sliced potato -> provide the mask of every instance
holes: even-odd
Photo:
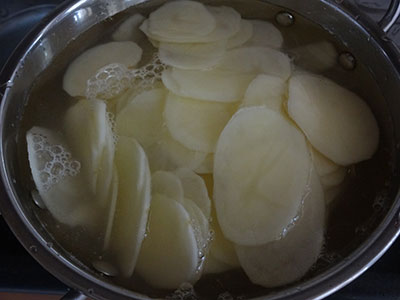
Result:
[[[272,75],[260,74],[251,82],[246,92],[243,100],[241,105],[242,107],[253,106],[260,106],[264,105],[270,109],[279,112],[282,110],[282,106],[283,100],[286,90],[286,82],[282,78]]]
[[[321,182],[324,189],[332,187],[340,184],[341,183],[342,183],[346,176],[347,172],[346,168],[342,167],[339,167],[338,169],[333,172],[320,177]]]
[[[142,50],[136,43],[129,41],[123,42],[112,42],[96,46],[85,51],[73,61],[68,67],[63,78],[63,88],[70,96],[86,96],[86,91],[87,81],[101,68],[112,63],[116,63],[121,64],[127,67],[135,67],[140,60],[142,55]]]
[[[378,146],[379,138],[379,130],[374,116],[368,106],[360,97],[330,80],[325,77],[304,73],[294,75],[290,80],[289,87],[288,112],[290,116],[305,133],[314,148],[337,164],[345,166],[371,158]]]
[[[258,47],[269,47],[278,49],[282,47],[283,42],[283,38],[281,32],[272,24],[270,22],[258,20],[248,20],[252,23],[253,29],[253,34],[251,38],[245,43],[245,46]]]
[[[194,171],[199,174],[210,174],[213,172],[214,164],[214,154],[209,152],[203,161]]]
[[[240,28],[238,32],[234,35],[228,39],[226,47],[229,49],[235,48],[240,46],[247,42],[252,36],[253,34],[253,26],[251,22],[247,20],[242,19],[240,22]]]
[[[309,195],[304,200],[304,205],[303,212],[300,218],[282,239],[268,243],[264,245],[251,247],[237,245],[236,250],[240,263],[242,267],[253,283],[261,285],[265,287],[275,287],[291,283],[303,277],[306,273],[317,260],[321,252],[324,238],[325,220],[325,207],[324,196],[321,185],[318,180],[318,176],[314,173],[311,178]]]
[[[316,171],[319,176],[324,176],[326,175],[334,172],[341,168],[341,167],[330,160],[313,148],[312,149],[311,153],[312,151],[314,165]]]
[[[187,70],[172,68],[164,71],[162,75],[162,80],[164,84],[170,91],[179,96],[209,101],[224,102],[236,102],[242,99],[249,84],[256,75],[248,74],[239,74],[235,72],[223,71],[216,69],[207,71]]]
[[[301,132],[280,114],[265,107],[250,107],[240,109],[232,118],[226,126],[219,138],[214,158],[214,198],[218,220],[225,237],[237,244],[250,246],[261,245],[274,240],[280,239],[291,222],[299,213],[306,189],[311,166],[311,158],[305,138]]]
[[[316,72],[320,72],[324,71],[333,67],[337,64],[338,53],[334,46],[331,42],[325,41],[321,41],[304,45],[290,50],[295,58],[295,64],[301,66],[308,70]]]
[[[207,6],[208,10],[212,13],[216,21],[216,25],[215,29],[201,40],[198,42],[208,42],[221,40],[230,38],[234,36],[239,32],[241,25],[241,17],[239,13],[234,9],[230,7],[222,6],[217,7],[211,6]]]
[[[155,288],[175,289],[185,282],[194,282],[197,276],[196,271],[199,265],[199,251],[194,230],[191,224],[190,216],[181,203],[162,195],[155,194],[152,199],[150,220],[149,223],[149,232],[142,245],[136,268],[139,275]]]
[[[175,139],[191,150],[200,151],[207,153],[215,151],[215,147],[219,136],[221,132],[233,114],[235,107],[229,104],[205,101],[200,101],[188,98],[181,97],[169,92],[166,100],[165,111],[165,121],[171,135]]]
[[[220,261],[217,259],[210,253],[206,258],[204,265],[203,274],[212,274],[221,273],[234,269],[233,267]]]
[[[137,13],[123,21],[115,31],[112,35],[112,39],[115,41],[132,41],[136,42],[144,37],[143,33],[139,30],[139,26],[142,24],[145,19],[142,15]]]
[[[161,129],[163,122],[162,114],[163,112],[166,94],[165,89],[160,88],[147,91],[145,91],[135,97],[126,104],[125,108],[118,113],[116,120],[116,131],[118,135],[133,137],[145,148],[151,145],[159,140],[161,135]]]
[[[111,236],[114,223],[114,220],[117,203],[118,191],[118,173],[116,169],[116,166],[114,165],[112,173],[112,182],[108,197],[109,197],[109,205],[106,210],[106,228],[104,236],[103,248],[106,252],[109,249],[110,245]]]
[[[145,152],[136,140],[131,138],[121,136],[118,141],[115,158],[115,162],[119,178],[117,203],[109,250],[117,265],[123,277],[130,277],[134,271],[139,253],[145,234],[149,211],[151,196],[150,186],[151,182],[149,166]]]
[[[179,202],[183,204],[184,196],[184,190],[180,179],[175,173],[166,171],[158,171],[152,174],[152,194],[160,194],[172,199],[174,199]]]
[[[242,48],[238,48],[227,51],[223,58],[220,61],[217,67],[222,70],[232,71],[240,73],[251,73],[256,74],[263,73],[280,77],[284,80],[288,79],[291,74],[291,65],[289,57],[282,52],[271,48],[261,47],[244,47]]]
[[[181,69],[194,70],[201,70],[208,69],[216,65],[222,57],[226,49],[226,40],[219,41],[208,43],[188,43],[182,44],[161,42],[159,45],[159,58],[164,64]]]

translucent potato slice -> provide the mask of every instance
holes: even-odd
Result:
[[[337,64],[338,53],[334,46],[331,42],[325,41],[318,42],[309,44],[295,48],[290,51],[295,58],[295,64],[303,67],[309,70],[316,72],[320,72],[324,71],[333,67]]]
[[[282,110],[282,106],[283,100],[286,90],[286,81],[279,77],[271,75],[260,74],[251,82],[246,92],[243,100],[240,107],[256,106],[260,106],[264,105],[270,109],[279,112]]]
[[[332,187],[340,184],[341,183],[342,183],[346,176],[347,171],[346,168],[342,167],[339,167],[338,169],[333,172],[320,177],[321,183],[324,188],[324,189]]]
[[[237,244],[250,246],[261,245],[280,238],[294,218],[298,215],[306,189],[311,166],[311,158],[305,138],[301,132],[280,114],[264,107],[249,107],[240,109],[232,118],[226,126],[219,138],[214,158],[214,198],[218,220],[225,237]]]
[[[118,192],[118,175],[115,165],[112,172],[112,181],[110,190],[108,196],[110,200],[108,209],[106,211],[106,227],[104,240],[103,247],[104,250],[108,250],[110,246],[111,235],[113,226],[114,224],[114,220],[117,202]]]
[[[166,100],[165,111],[164,115],[166,124],[172,137],[183,145],[192,150],[206,152],[204,153],[214,152],[219,135],[231,117],[234,111],[234,106],[229,104],[205,101],[200,101],[182,97],[169,93]]]
[[[179,202],[183,204],[184,196],[184,190],[180,179],[175,173],[166,171],[158,171],[152,174],[152,194],[160,194],[172,199],[174,199]]]
[[[115,41],[134,41],[136,42],[145,36],[144,35],[139,29],[140,24],[145,20],[145,17],[140,14],[137,13],[123,21],[115,31],[112,35],[112,39]]]
[[[115,162],[119,179],[117,204],[111,236],[110,247],[111,257],[114,257],[122,276],[126,277],[130,277],[133,273],[145,234],[150,204],[151,196],[150,186],[151,182],[149,166],[145,152],[136,140],[126,137],[121,136],[118,140],[118,144],[116,149]]]
[[[311,153],[312,151],[314,165],[316,171],[319,176],[324,176],[328,174],[332,173],[336,171],[341,167],[330,160],[313,148],[312,149]]]
[[[161,135],[160,128],[162,127],[163,121],[162,115],[164,107],[166,92],[164,88],[158,88],[149,91],[145,91],[138,95],[128,102],[122,110],[118,114],[116,118],[116,130],[117,134],[125,136],[134,137],[143,147],[147,147],[156,142],[157,142]]]
[[[304,206],[302,216],[282,239],[268,243],[264,245],[251,247],[236,245],[236,251],[241,265],[245,272],[253,283],[261,285],[265,287],[275,287],[291,283],[303,277],[306,273],[317,260],[322,250],[325,225],[325,207],[324,196],[321,185],[318,180],[318,176],[314,173],[311,178],[310,189],[310,193],[304,200]]]
[[[238,48],[227,51],[223,58],[220,61],[217,67],[222,70],[232,71],[240,73],[252,73],[256,74],[263,73],[280,77],[284,80],[288,79],[291,74],[291,65],[289,57],[282,52],[271,48],[261,47],[244,47],[242,48]]]
[[[167,65],[182,69],[193,70],[198,70],[209,69],[217,64],[225,52],[226,48],[226,40],[207,43],[188,43],[182,44],[161,42],[159,45],[159,57],[162,62]]]
[[[305,133],[313,147],[328,158],[337,164],[345,166],[371,158],[377,148],[379,139],[379,130],[375,118],[367,104],[358,96],[324,77],[305,73],[295,75],[290,79],[289,86],[288,112],[290,116]]]
[[[112,63],[116,63],[121,64],[127,67],[134,67],[140,61],[142,54],[142,50],[136,43],[129,41],[123,42],[111,42],[99,45],[89,49],[84,52],[73,61],[68,67],[63,78],[63,89],[72,96],[86,96],[86,89],[87,81],[101,68]]]
[[[185,198],[189,199],[195,203],[201,210],[207,219],[210,217],[211,211],[211,201],[208,195],[207,188],[203,179],[198,175],[191,170],[186,168],[179,168],[174,172],[179,179],[182,184],[184,195]]]
[[[182,204],[163,195],[155,194],[152,199],[148,234],[143,243],[140,253],[136,268],[139,275],[155,288],[175,289],[185,282],[193,282],[197,277],[196,273],[199,263],[199,251],[194,230],[191,224],[190,216]]]
[[[253,33],[251,37],[245,44],[245,46],[258,47],[269,47],[278,49],[282,47],[283,42],[283,38],[281,32],[272,24],[270,22],[258,20],[249,20],[253,27]]]
[[[204,265],[203,274],[212,274],[221,273],[234,269],[233,267],[220,261],[214,257],[210,252],[209,254],[206,258]]]
[[[188,70],[183,70],[175,68],[165,70],[162,74],[162,80],[167,89],[179,96],[208,101],[225,102],[236,102],[242,99],[245,92],[249,84],[256,75],[248,74],[240,74],[236,72],[223,71],[216,69],[206,71]]]
[[[247,20],[242,19],[240,22],[240,28],[238,32],[234,35],[228,39],[226,47],[229,49],[235,48],[240,46],[247,42],[252,36],[253,34],[253,26],[251,22]]]
[[[214,154],[209,152],[203,161],[194,171],[199,174],[210,174],[213,172],[214,164]]]

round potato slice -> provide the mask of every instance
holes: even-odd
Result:
[[[194,171],[199,174],[210,174],[213,172],[214,164],[214,154],[212,153],[208,153],[204,160]]]
[[[275,287],[291,283],[303,277],[306,273],[317,260],[321,252],[324,238],[325,222],[325,207],[324,196],[321,185],[316,174],[312,174],[309,194],[304,200],[304,205],[303,212],[300,218],[282,239],[268,243],[264,245],[251,247],[236,245],[236,250],[240,263],[242,267],[253,283],[261,285],[265,287]]]
[[[283,38],[281,32],[272,24],[270,22],[258,20],[249,20],[253,27],[253,33],[251,37],[245,44],[245,46],[254,47],[269,47],[278,49],[282,47],[283,42]]]
[[[235,48],[240,46],[247,42],[252,36],[253,34],[253,26],[251,22],[243,19],[240,22],[240,28],[238,32],[230,38],[228,39],[226,47],[229,49]]]
[[[142,50],[136,43],[129,41],[123,42],[112,42],[96,46],[85,51],[72,62],[68,67],[63,78],[63,88],[70,96],[80,96],[84,97],[86,94],[87,81],[101,68],[112,63],[115,63],[123,65],[127,67],[135,67],[140,60],[142,55]]]
[[[236,102],[242,99],[250,82],[254,79],[255,75],[251,74],[240,74],[236,72],[224,71],[214,69],[206,71],[190,70],[183,70],[175,68],[165,70],[162,74],[162,81],[168,90],[179,96],[202,100],[208,101],[225,102]]]
[[[377,123],[373,114],[367,104],[358,96],[342,87],[330,80],[321,76],[304,73],[294,75],[290,80],[289,85],[288,114],[305,133],[313,147],[325,156],[337,164],[345,166],[368,159],[374,154],[378,146],[379,138],[379,131]]]
[[[339,167],[338,169],[333,172],[320,177],[321,182],[324,189],[332,187],[340,184],[341,183],[342,183],[346,176],[347,172],[346,168],[342,167]]]
[[[279,77],[271,75],[260,74],[251,82],[246,92],[243,100],[240,107],[256,106],[260,106],[264,105],[270,109],[279,112],[282,110],[282,105],[284,96],[287,88],[286,81]]]
[[[191,150],[200,151],[207,153],[214,152],[219,135],[231,117],[234,111],[234,106],[229,104],[213,102],[200,101],[182,97],[169,93],[166,100],[165,111],[165,121],[171,135],[175,139]]]
[[[206,258],[204,265],[203,274],[212,274],[221,273],[234,269],[233,267],[220,261],[217,259],[210,253]]]
[[[214,157],[214,198],[218,220],[225,237],[237,244],[252,246],[261,245],[271,241],[280,239],[289,226],[298,215],[306,190],[310,169],[312,165],[311,158],[304,135],[286,119],[281,114],[264,107],[250,107],[240,109],[232,118],[221,133]]]
[[[311,153],[312,151],[314,165],[316,171],[319,176],[324,176],[326,175],[334,172],[341,168],[341,167],[330,160],[313,148],[312,149]]]
[[[276,76],[281,78],[284,80],[288,79],[291,74],[291,65],[289,57],[282,52],[271,48],[261,47],[244,47],[242,48],[238,48],[227,51],[223,58],[219,61],[221,62],[216,67],[222,70],[232,71],[240,73],[252,73],[257,74],[262,73]]]
[[[150,187],[151,181],[149,166],[145,152],[136,140],[131,138],[121,136],[118,141],[115,157],[115,162],[119,178],[117,203],[109,250],[111,254],[110,256],[114,258],[122,276],[126,277],[130,277],[133,273],[145,234],[151,198],[151,191]]]
[[[185,282],[194,282],[197,276],[196,271],[199,265],[199,251],[194,230],[191,224],[191,220],[188,213],[181,203],[162,195],[156,194],[152,197],[151,214],[149,224],[149,232],[142,245],[136,268],[139,275],[155,288],[175,289]]]
[[[166,171],[158,171],[152,174],[152,194],[160,194],[172,199],[174,199],[179,202],[183,204],[184,194],[184,190],[180,179],[175,173]]]
[[[132,41],[136,42],[144,37],[144,33],[139,30],[139,26],[142,24],[145,19],[141,14],[134,14],[134,15],[128,18],[122,22],[112,35],[112,39],[115,41]]]

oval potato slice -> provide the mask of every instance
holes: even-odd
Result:
[[[245,44],[245,46],[258,47],[269,47],[278,49],[282,47],[283,42],[283,38],[281,32],[271,23],[266,21],[256,20],[249,20],[253,27],[253,33],[251,37]]]
[[[234,35],[228,39],[226,47],[229,49],[235,48],[240,46],[247,42],[252,36],[253,34],[253,26],[251,22],[247,20],[242,19],[240,22],[240,28],[238,32]]]
[[[250,107],[240,109],[232,118],[220,135],[214,157],[214,198],[218,221],[225,237],[237,244],[250,246],[261,245],[271,241],[280,239],[289,225],[299,213],[306,190],[310,169],[312,165],[311,158],[304,135],[286,119],[280,114],[264,107]]]
[[[142,15],[137,13],[123,21],[115,31],[112,35],[112,39],[115,41],[134,41],[136,42],[144,37],[144,33],[139,30],[139,26],[142,24],[145,19]]]
[[[346,168],[342,167],[339,168],[333,172],[320,177],[321,183],[324,188],[324,189],[332,187],[340,184],[341,183],[342,183],[346,176],[347,172]]]
[[[315,169],[317,173],[320,177],[332,173],[336,171],[341,167],[330,160],[313,148],[312,149],[313,160],[315,168]]]
[[[174,199],[179,202],[183,204],[184,196],[184,190],[180,179],[177,175],[172,172],[164,171],[158,171],[153,173],[151,181],[152,181],[152,194],[160,194],[172,199]]]

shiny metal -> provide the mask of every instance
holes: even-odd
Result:
[[[63,296],[60,300],[90,300],[90,298],[83,294],[75,290],[69,290],[67,294]]]
[[[276,22],[280,25],[283,26],[287,27],[293,25],[295,21],[295,20],[294,16],[290,13],[285,11],[280,11],[282,12],[277,13],[275,17]]]
[[[386,34],[390,29],[400,17],[400,0],[392,0],[388,9],[382,20],[379,21],[379,25]]]
[[[118,271],[117,270],[114,266],[107,262],[103,261],[94,261],[92,264],[93,267],[100,273],[106,276],[110,277],[114,277],[118,275]]]
[[[19,125],[31,86],[42,71],[51,66],[52,61],[68,44],[94,25],[133,5],[144,4],[157,5],[166,1],[158,0],[82,0],[75,2],[66,2],[42,22],[22,43],[7,64],[0,76],[0,93],[4,94],[0,111],[0,169],[5,188],[9,198],[0,200],[0,209],[6,221],[20,241],[46,269],[66,284],[93,299],[149,299],[149,297],[118,286],[109,279],[83,264],[58,245],[44,228],[34,213],[35,206],[28,191],[21,183],[18,166],[17,147],[16,143]],[[365,62],[380,88],[392,118],[393,130],[390,135],[394,145],[400,143],[400,103],[397,98],[400,93],[400,71],[399,54],[394,44],[381,38],[384,32],[378,25],[358,17],[358,13],[344,2],[341,9],[335,1],[323,0],[309,0],[305,6],[304,1],[292,0],[259,0],[250,2],[259,5],[266,3],[276,6],[277,11],[290,11],[295,17],[302,16],[322,27],[344,43],[359,62]],[[276,300],[281,299],[322,299],[352,281],[369,267],[388,249],[400,232],[398,218],[400,210],[400,201],[397,194],[400,186],[400,179],[397,174],[391,181],[392,188],[386,197],[395,201],[383,220],[363,243],[347,257],[319,275],[293,286],[275,292],[258,299]],[[101,28],[81,43],[81,49],[90,45],[101,32]],[[394,153],[394,167],[398,168],[400,154],[398,148]],[[226,0],[233,4],[245,1],[248,6],[249,0]]]
[[[354,70],[356,66],[356,58],[349,52],[342,52],[344,53],[340,53],[338,59],[339,64],[345,69],[348,70]]]

